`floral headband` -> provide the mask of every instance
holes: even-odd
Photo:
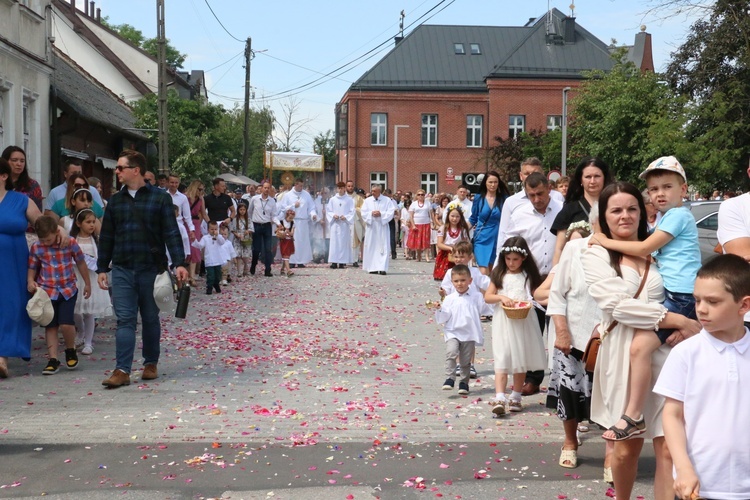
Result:
[[[588,221],[579,221],[571,224],[566,231],[566,236],[565,234],[566,239],[569,239],[572,233],[576,231],[585,231],[589,233],[589,234],[593,232],[591,225]]]
[[[464,208],[459,201],[456,200],[452,201],[445,207],[447,211],[453,210],[457,210],[461,213],[464,214]]]
[[[507,253],[517,253],[523,256],[523,257],[527,257],[528,254],[526,250],[522,248],[515,246],[511,246],[513,247],[501,247],[500,252],[504,254]]]

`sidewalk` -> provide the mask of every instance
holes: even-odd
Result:
[[[568,471],[556,465],[563,431],[560,422],[543,407],[544,394],[524,398],[524,412],[493,420],[488,402],[494,396],[489,322],[485,324],[486,343],[477,352],[478,379],[473,381],[468,398],[443,390],[443,336],[424,304],[427,299],[436,300],[438,283],[432,280],[432,264],[394,260],[387,276],[369,275],[361,269],[330,270],[325,264],[295,270],[295,277],[264,277],[261,271],[223,288],[224,294],[205,296],[201,287],[193,291],[188,320],[163,318],[162,354],[157,381],[141,381],[135,364],[130,386],[108,391],[100,385],[114,367],[114,319],[100,321],[92,356],[80,356],[79,369],[45,377],[40,373],[46,362],[42,329],[35,329],[32,362],[10,361],[11,378],[0,381],[0,434],[5,455],[12,451],[18,464],[0,471],[2,493],[18,496],[93,490],[98,476],[115,476],[115,468],[95,469],[86,454],[101,460],[111,452],[132,471],[144,471],[141,479],[119,480],[134,487],[206,493],[189,482],[171,480],[168,475],[209,471],[229,490],[242,491],[241,484],[220,472],[226,468],[261,469],[260,449],[277,465],[298,455],[308,457],[301,463],[274,466],[274,472],[283,473],[277,482],[268,468],[235,498],[267,497],[268,488],[349,485],[370,491],[379,484],[397,494],[411,487],[404,484],[426,467],[444,494],[457,495],[446,481],[478,485],[483,475],[491,491],[498,491],[501,476],[527,486],[501,494],[508,498],[601,498],[607,489],[600,480],[604,444],[592,431],[579,455],[580,468]],[[43,463],[60,469],[60,478],[69,478],[64,472],[88,464],[79,474],[90,479],[67,484],[35,471]],[[651,498],[649,472],[644,470],[636,492]],[[144,480],[156,463],[166,471],[155,485]],[[357,477],[344,478],[343,467],[356,462]],[[529,488],[543,487],[543,496],[526,496]],[[652,452],[643,453],[648,468],[653,470]],[[342,471],[312,480],[324,470]],[[463,450],[474,450],[471,460],[464,459]],[[65,455],[75,456],[65,465],[59,464]],[[43,491],[45,480],[57,489]],[[104,484],[109,489],[120,483],[113,480]]]

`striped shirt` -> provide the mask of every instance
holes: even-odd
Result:
[[[63,248],[56,244],[46,246],[37,241],[31,246],[28,262],[28,268],[36,272],[36,281],[48,294],[53,301],[60,296],[67,300],[74,296],[78,292],[76,281],[75,267],[76,263],[84,260],[84,256],[78,244],[74,238],[70,238],[69,247]]]

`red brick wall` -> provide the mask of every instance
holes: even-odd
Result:
[[[471,172],[483,172],[487,169],[484,159],[486,148],[492,145],[494,136],[508,137],[508,114],[526,115],[526,131],[536,128],[546,130],[547,115],[562,115],[562,88],[578,86],[578,82],[561,80],[537,81],[498,80],[488,81],[488,92],[482,93],[371,92],[349,92],[341,101],[348,103],[348,148],[339,151],[339,179],[353,179],[357,186],[369,190],[370,172],[386,172],[388,187],[393,188],[394,125],[410,125],[399,129],[397,189],[414,191],[420,187],[421,173],[438,173],[438,191],[455,191],[458,183],[448,184],[445,179],[447,167],[453,168],[455,175]],[[438,114],[438,134],[437,147],[422,147],[421,142],[421,120],[423,114]],[[482,148],[466,148],[466,115],[483,115]],[[385,146],[372,146],[370,136],[371,113],[387,113],[387,141]]]

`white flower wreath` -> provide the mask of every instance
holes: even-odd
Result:
[[[522,248],[514,246],[510,247],[501,247],[500,251],[504,254],[507,253],[517,253],[525,257],[528,255],[526,250]]]

